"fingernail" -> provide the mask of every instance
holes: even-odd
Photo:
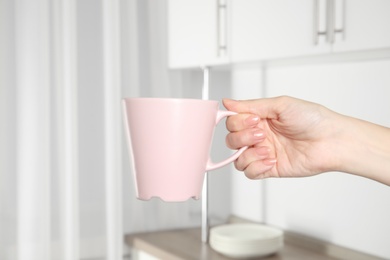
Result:
[[[270,158],[265,160],[262,162],[266,165],[271,166],[276,164],[277,160],[276,158]]]
[[[269,155],[269,154],[271,150],[269,147],[258,147],[260,148],[256,148],[256,150],[255,150],[257,154],[261,156],[265,156]]]
[[[254,138],[258,140],[259,139],[263,139],[264,137],[264,132],[260,130],[257,130],[253,132],[253,134]]]
[[[245,119],[245,123],[249,126],[255,125],[259,122],[260,118],[257,116],[249,116],[249,117]]]

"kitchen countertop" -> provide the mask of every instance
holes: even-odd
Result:
[[[125,236],[125,242],[131,247],[137,250],[142,251],[159,259],[167,259],[171,260],[178,259],[211,259],[215,260],[232,259],[221,254],[215,251],[207,244],[201,242],[201,228],[189,228],[187,229],[180,229],[131,234]],[[260,259],[269,260],[309,259],[323,260],[330,259],[352,259],[356,260],[360,259],[371,260],[375,260],[380,258],[345,248],[312,238],[298,234],[289,232],[284,232],[284,246],[278,253]]]
[[[127,244],[136,249],[143,251],[160,259],[214,259],[216,260],[231,259],[231,258],[224,256],[215,251],[207,244],[201,243],[201,232],[200,228],[191,228],[189,229],[182,229],[162,231],[127,235],[125,239]],[[303,248],[285,241],[285,244],[282,250],[275,254],[261,259],[273,260],[286,259],[314,259],[318,260],[333,259],[337,259],[320,253]]]

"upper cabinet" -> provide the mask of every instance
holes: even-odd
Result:
[[[324,33],[325,29],[326,9],[324,4],[311,0],[297,0],[293,1],[277,0],[232,0],[231,11],[232,20],[231,27],[231,32],[232,60],[235,62],[291,57],[329,52],[331,49],[329,45],[323,44],[325,36]],[[317,36],[317,30],[321,34]],[[318,28],[316,31],[314,27]]]
[[[277,0],[169,0],[168,16],[169,28],[169,63],[171,68],[178,68],[241,62],[266,60],[343,52],[390,48],[390,0],[297,0],[293,1]]]
[[[358,51],[390,47],[390,1],[386,0],[297,0],[293,1],[275,0],[232,0],[231,11],[232,16],[231,28],[231,58],[232,62],[296,57],[317,54],[335,53],[351,51]]]
[[[196,67],[210,65],[222,64],[228,62],[228,47],[227,39],[228,35],[227,20],[227,5],[226,0],[168,0],[168,46],[169,68]]]
[[[341,29],[340,32],[336,32],[333,47],[333,52],[351,51],[355,51],[371,49],[390,48],[390,0],[351,0],[347,1],[335,0],[335,23],[336,29]]]

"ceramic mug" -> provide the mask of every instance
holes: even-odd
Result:
[[[136,196],[142,200],[148,200],[154,197],[159,197],[165,201],[184,201],[190,198],[200,199],[205,172],[219,168],[233,162],[248,147],[243,147],[225,160],[218,163],[213,163],[209,156],[214,130],[219,121],[223,118],[237,113],[229,111],[218,110],[218,101],[209,100],[187,99],[152,98],[123,98],[124,120],[131,158],[136,187]]]

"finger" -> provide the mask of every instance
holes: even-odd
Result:
[[[247,129],[237,132],[229,133],[226,137],[226,145],[231,149],[238,149],[245,146],[251,146],[264,140],[265,138],[265,134],[263,130],[258,128],[249,128],[251,129]]]
[[[254,127],[258,124],[260,120],[259,116],[250,114],[236,114],[238,115],[229,116],[227,120],[226,121],[226,128],[231,132],[240,131],[244,129]]]
[[[260,146],[262,147],[251,148],[247,149],[244,153],[243,152],[235,162],[235,166],[237,170],[244,171],[252,162],[265,159],[269,157],[270,153],[270,148],[265,146]]]
[[[238,101],[230,99],[223,99],[223,104],[227,110],[232,111],[239,113],[247,113],[254,114],[258,115],[261,119],[277,119],[279,114],[282,112],[286,104],[290,102],[292,98],[288,97],[278,97],[274,98],[266,98],[251,100],[242,100]]]
[[[267,159],[255,161],[248,165],[244,172],[247,178],[252,179],[261,179],[269,177],[273,177],[271,170],[275,166],[277,162],[276,159],[271,158],[267,158]]]

